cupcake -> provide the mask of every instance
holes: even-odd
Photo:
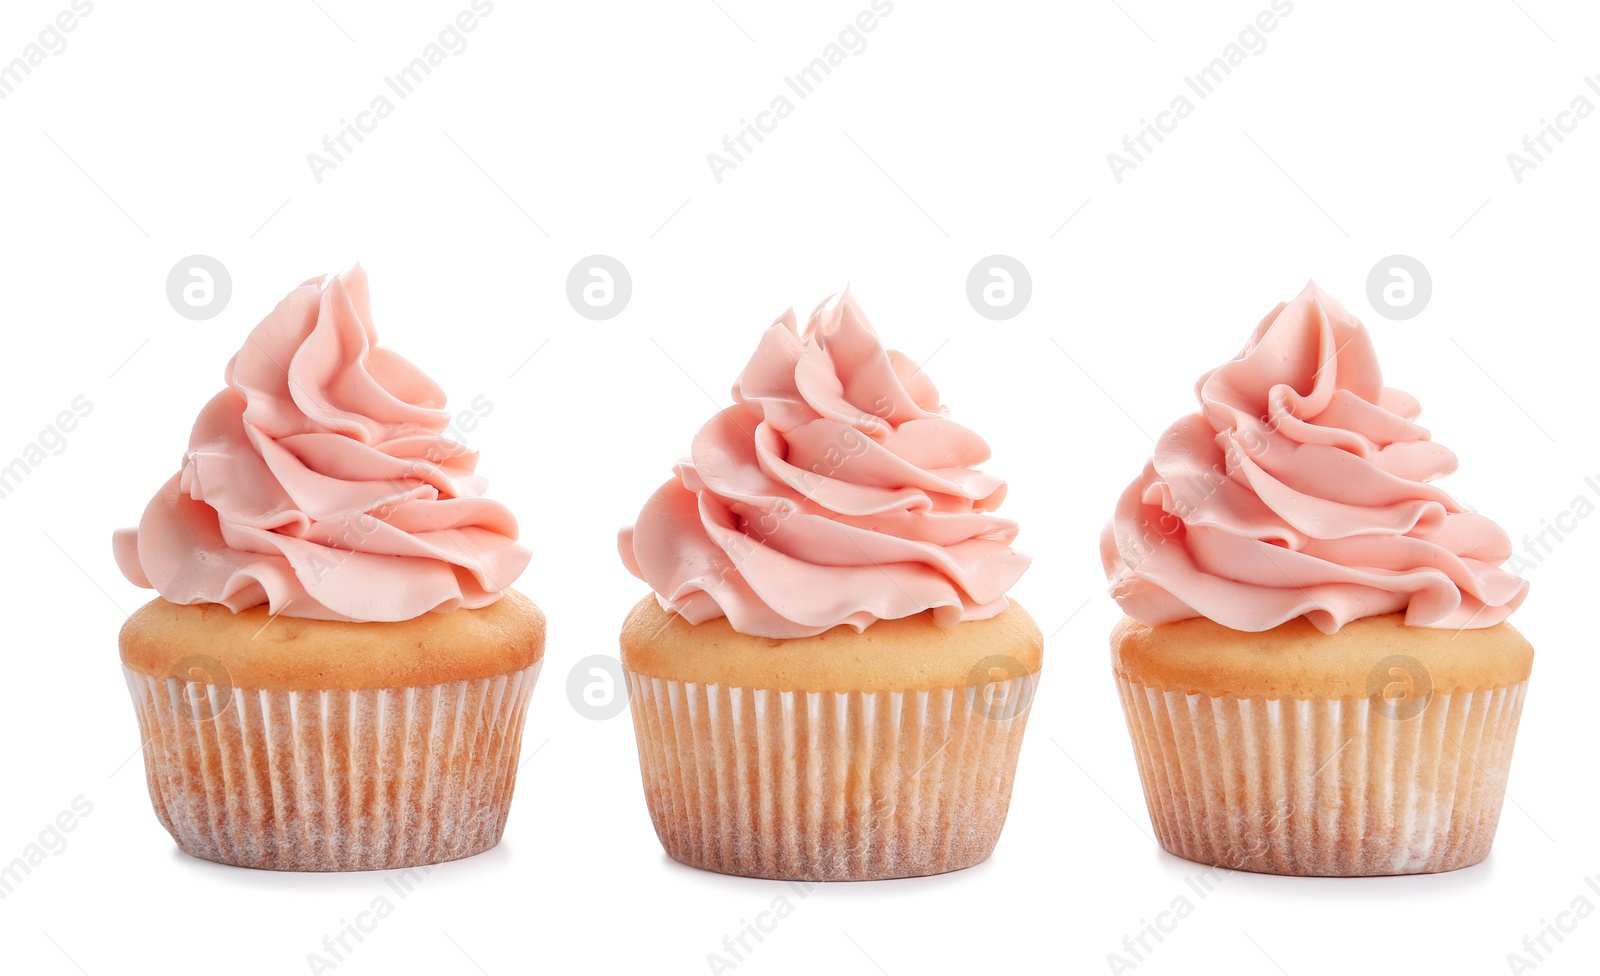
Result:
[[[1003,481],[974,468],[990,456],[984,440],[948,419],[932,381],[908,357],[884,347],[847,290],[837,302],[824,302],[801,332],[791,310],[768,329],[732,391],[733,402],[702,427],[685,459],[618,538],[622,561],[652,589],[625,620],[621,641],[647,805],[664,850],[681,863],[728,874],[787,880],[860,880],[929,875],[972,866],[991,855],[1007,813],[1018,754],[1041,663],[1042,637],[1026,611],[1005,596],[1029,562],[1010,547],[1018,526],[993,514],[1006,492]]]
[[[1183,858],[1232,869],[1303,876],[1391,875],[1446,871],[1476,864],[1489,854],[1534,652],[1505,618],[1526,598],[1527,583],[1498,567],[1512,554],[1507,534],[1432,483],[1456,468],[1456,457],[1417,425],[1418,401],[1384,385],[1371,339],[1361,323],[1313,284],[1264,318],[1239,356],[1198,380],[1199,409],[1165,430],[1142,474],[1122,494],[1101,543],[1112,594],[1126,615],[1111,635],[1112,661],[1153,825],[1164,849]]]
[[[376,343],[365,272],[358,268],[297,287],[254,329],[225,371],[226,386],[199,413],[180,472],[159,488],[137,527],[114,534],[115,558],[130,582],[158,591],[120,630],[121,657],[143,740],[148,786],[157,817],[185,853],[231,865],[297,871],[386,869],[440,862],[479,853],[499,842],[511,800],[525,711],[544,650],[544,616],[527,598],[507,588],[530,561],[509,510],[486,497],[475,454],[449,436],[444,393],[415,366]]]

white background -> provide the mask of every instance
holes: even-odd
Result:
[[[190,424],[249,328],[300,280],[361,261],[371,274],[379,334],[465,404],[485,395],[494,409],[467,438],[536,555],[519,585],[549,613],[550,643],[506,840],[491,853],[436,869],[335,971],[702,973],[721,942],[788,888],[684,869],[665,858],[648,823],[628,718],[589,721],[567,704],[566,673],[585,655],[613,652],[622,614],[644,591],[619,565],[614,539],[718,405],[766,325],[790,303],[802,313],[849,280],[884,340],[927,365],[954,417],[988,437],[1033,566],[1013,592],[1051,636],[1007,827],[991,862],[948,877],[818,888],[735,970],[741,973],[1104,972],[1121,939],[1168,906],[1198,869],[1155,846],[1107,662],[1106,635],[1117,615],[1098,565],[1097,532],[1161,428],[1192,407],[1194,378],[1237,352],[1259,317],[1314,278],[1369,324],[1391,384],[1420,397],[1424,422],[1463,462],[1446,486],[1522,539],[1568,508],[1600,469],[1593,437],[1598,118],[1587,119],[1518,183],[1505,156],[1581,93],[1600,63],[1600,11],[1554,0],[1413,4],[1297,0],[1261,50],[1202,102],[1183,85],[1267,6],[1260,2],[896,3],[876,31],[719,184],[705,159],[867,6],[866,0],[529,5],[500,0],[454,55],[318,183],[305,157],[373,98],[468,2],[134,5],[98,0],[67,41],[0,101],[0,297],[4,310],[0,465],[22,452],[80,394],[94,411],[0,506],[6,615],[0,863],[18,855],[79,796],[93,805],[66,842],[0,903],[0,964],[8,973],[309,972],[306,955],[386,890],[381,875],[296,876],[225,868],[180,855],[151,814],[114,638],[124,615],[150,596],[120,578],[108,542],[180,463]],[[1137,968],[1138,973],[1508,972],[1507,953],[1570,905],[1600,866],[1594,823],[1592,574],[1600,520],[1588,520],[1543,559],[1517,623],[1539,651],[1499,836],[1485,864],[1446,876],[1352,881],[1232,875]],[[567,304],[567,271],[591,253],[614,255],[632,271],[633,299],[615,319],[591,322]],[[1015,319],[989,321],[966,302],[967,272],[991,253],[1012,254],[1032,271],[1033,299]],[[232,300],[207,322],[179,317],[165,298],[167,273],[189,254],[213,255],[232,272]],[[1432,302],[1409,322],[1376,315],[1364,284],[1376,261],[1400,252],[1432,271]],[[1197,101],[1192,115],[1118,184],[1105,155],[1180,93]],[[0,11],[0,65],[21,54],[67,0],[9,0]],[[1600,917],[1582,919],[1537,973],[1592,972],[1600,955]]]

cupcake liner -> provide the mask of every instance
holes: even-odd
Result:
[[[503,832],[516,775],[525,710],[540,668],[538,664],[500,676],[413,688],[313,691],[256,690],[150,675],[124,667],[145,745],[147,780],[156,814],[183,851],[197,857],[237,866],[296,871],[338,871],[400,868],[466,857],[495,846]]]
[[[984,861],[994,848],[1007,814],[1017,759],[1038,674],[1026,674],[985,687],[873,693],[792,692],[730,687],[648,677],[629,672],[628,683],[647,803],[661,844],[672,858],[689,865],[727,874],[787,880],[863,880],[930,875],[959,869]]]
[[[1506,687],[1432,695],[1420,713],[1400,721],[1387,715],[1383,703],[1364,698],[1317,700],[1216,697],[1157,689],[1117,676],[1152,823],[1163,848],[1183,858],[1233,869],[1277,874],[1331,876],[1390,875],[1446,871],[1475,864],[1487,856],[1497,826],[1527,681]]]

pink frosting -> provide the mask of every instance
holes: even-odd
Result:
[[[376,343],[365,273],[359,266],[340,276],[309,281],[292,292],[254,329],[225,372],[227,387],[206,405],[195,424],[181,471],[164,484],[147,508],[138,528],[117,531],[114,553],[127,579],[179,604],[221,603],[236,611],[265,603],[274,614],[331,620],[398,621],[435,611],[491,605],[526,566],[531,554],[516,542],[517,524],[506,507],[482,497],[485,483],[475,472],[477,455],[446,436],[445,394],[415,366]]]
[[[1407,394],[1385,387],[1370,337],[1361,323],[1312,282],[1292,303],[1281,304],[1263,320],[1238,358],[1202,376],[1196,390],[1202,407],[1165,430],[1141,476],[1124,492],[1102,539],[1102,557],[1114,596],[1127,614],[1151,626],[1201,616],[1236,630],[1260,632],[1302,615],[1326,634],[1359,617],[1403,611],[1408,625],[1444,628],[1489,627],[1505,619],[1525,598],[1528,583],[1498,568],[1511,554],[1511,542],[1499,525],[1466,509],[1430,482],[1455,470],[1457,458],[1414,423],[1421,406]]]
[[[619,552],[630,571],[653,587],[663,607],[695,624],[724,615],[740,633],[777,638],[807,637],[844,624],[860,631],[873,622],[930,611],[940,626],[995,616],[1008,606],[1005,594],[1030,562],[1010,547],[1018,526],[992,514],[1006,493],[1003,481],[973,469],[990,456],[982,438],[948,419],[933,383],[907,356],[884,347],[847,290],[837,302],[824,302],[801,333],[791,310],[770,327],[733,389],[734,405],[718,413],[694,438],[690,458],[674,466],[674,476],[647,501],[635,525],[619,533]]]

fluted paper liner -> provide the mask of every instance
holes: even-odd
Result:
[[[727,874],[787,880],[863,880],[930,875],[964,868],[985,860],[993,850],[1006,817],[1019,750],[1038,673],[1026,674],[987,687],[875,693],[805,693],[729,687],[648,677],[629,672],[628,681],[646,799],[660,841],[670,856],[686,864]]]
[[[1218,697],[1157,689],[1117,676],[1152,822],[1161,845],[1171,853],[1198,862],[1272,874],[1332,876],[1389,875],[1448,871],[1477,863],[1487,857],[1496,829],[1527,684],[1433,695],[1420,714],[1400,720],[1369,699],[1310,700]]]
[[[157,816],[185,852],[204,859],[247,867],[300,871],[393,869],[466,857],[496,845],[503,831],[514,786],[526,706],[540,668],[538,664],[500,676],[412,688],[318,691],[251,690],[155,676],[124,668],[143,737],[148,785]]]

